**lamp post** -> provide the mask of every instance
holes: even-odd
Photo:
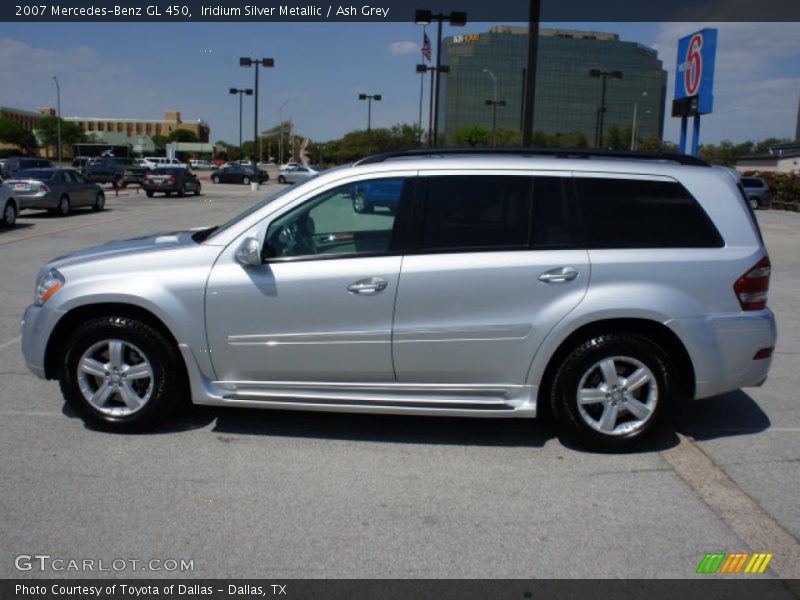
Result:
[[[434,76],[437,71],[437,66],[428,66],[424,64],[416,64],[416,72],[421,74],[422,78],[426,72],[430,72],[431,76],[430,89],[429,113],[428,130],[428,145],[433,147],[433,117],[434,99],[433,95],[434,83]],[[441,65],[438,69],[442,74],[446,74],[449,73],[450,69],[448,65]],[[420,126],[421,124],[421,116],[420,118]]]
[[[367,130],[368,134],[371,130],[371,103],[374,99],[377,103],[377,101],[381,101],[382,97],[380,94],[368,94],[360,93],[357,98],[361,101],[366,100],[368,103],[368,111]]]
[[[433,127],[431,145],[435,147],[438,138],[439,96],[440,91],[439,80],[440,73],[446,72],[442,70],[441,57],[442,25],[444,21],[448,21],[451,26],[465,26],[467,21],[467,16],[465,12],[452,12],[448,14],[440,13],[434,14],[429,10],[418,10],[415,11],[415,23],[419,25],[427,25],[431,23],[435,20],[438,22],[437,31],[436,68],[435,75],[434,106]]]
[[[638,99],[634,105],[631,136],[630,149],[633,152],[636,148],[636,137],[637,121]],[[642,97],[648,96],[646,91],[642,93]]]
[[[243,109],[242,97],[243,95],[252,96],[253,94],[253,90],[249,88],[245,89],[229,88],[229,94],[234,95],[239,95],[239,146],[240,152],[242,149],[242,107]]]
[[[485,103],[488,106],[492,106],[493,115],[492,118],[492,146],[496,146],[496,114],[498,106],[502,107],[506,106],[506,102],[503,100],[486,100]]]
[[[57,158],[59,166],[61,166],[62,158],[62,144],[61,125],[60,92],[60,86],[56,75],[53,75],[52,78],[55,82],[57,93]]]
[[[604,115],[606,111],[605,103],[606,93],[606,86],[607,78],[610,77],[613,79],[622,79],[624,73],[618,70],[612,71],[606,71],[598,69],[592,69],[589,73],[590,77],[597,78],[602,78],[601,102],[598,111],[596,122],[595,147],[600,149],[603,144]]]
[[[258,145],[258,137],[259,91],[259,67],[270,68],[274,67],[274,58],[268,58],[256,59],[245,57],[241,57],[239,61],[240,66],[248,68],[254,67],[255,71],[255,82],[254,89],[255,99],[254,122],[254,144]],[[260,149],[259,144],[259,151],[258,162],[261,162]]]
[[[279,107],[279,121],[280,119],[279,128],[279,164],[283,166],[283,141],[284,135],[282,111],[285,106],[289,101],[287,98]]]

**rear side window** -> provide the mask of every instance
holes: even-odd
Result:
[[[585,229],[587,245],[591,248],[684,248],[721,247],[723,243],[721,236],[707,215],[687,190],[677,182],[596,178],[575,178],[575,184]]]
[[[740,180],[743,187],[748,188],[760,188],[765,187],[765,183],[763,180],[756,178],[752,178],[744,177]]]
[[[528,245],[531,214],[532,178],[521,176],[442,176],[428,178],[421,245],[423,250],[450,250],[495,249],[524,247]]]

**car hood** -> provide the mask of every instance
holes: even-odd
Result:
[[[61,268],[117,256],[166,250],[195,244],[192,235],[196,230],[187,231],[167,232],[103,244],[82,249],[67,255],[59,257],[50,262],[49,267]]]

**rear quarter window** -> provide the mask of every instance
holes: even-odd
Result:
[[[589,248],[697,248],[722,247],[724,243],[718,231],[708,216],[693,196],[679,183],[672,181],[579,177],[575,181],[577,196],[583,220],[586,242]]]

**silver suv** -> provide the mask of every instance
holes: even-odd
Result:
[[[775,317],[766,306],[771,263],[745,194],[729,175],[688,156],[531,151],[469,153],[436,150],[379,155],[330,171],[261,202],[222,226],[101,245],[50,262],[39,272],[34,301],[22,320],[23,350],[29,369],[42,378],[58,378],[65,400],[91,425],[114,431],[144,430],[164,420],[182,396],[206,405],[305,410],[484,417],[535,417],[544,405],[551,407],[563,436],[592,449],[626,448],[645,438],[678,398],[703,398],[765,381],[776,339]],[[355,210],[357,194],[377,195],[372,212]]]

